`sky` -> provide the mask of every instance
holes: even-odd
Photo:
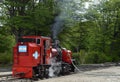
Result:
[[[90,0],[93,2],[86,2],[85,4],[85,8],[88,9],[90,4],[99,4],[100,0]]]

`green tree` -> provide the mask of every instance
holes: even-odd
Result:
[[[15,45],[15,40],[13,36],[11,35],[10,34],[9,29],[10,28],[1,26],[0,29],[0,66],[2,62],[2,64],[5,64],[13,62],[12,61],[12,50],[14,43]]]
[[[3,0],[3,2],[0,2],[0,35],[0,64],[3,63],[7,63],[12,62],[12,54],[13,46],[15,42],[15,38],[17,42],[17,39],[20,37],[24,35],[49,35],[50,33],[50,29],[52,22],[53,24],[54,14],[57,12],[54,10],[55,6],[54,0],[39,0],[38,2],[35,0]]]
[[[84,19],[82,20],[76,21],[78,22],[73,24],[75,25],[71,26],[70,24],[64,26],[69,28],[65,28],[61,34],[60,35],[61,40],[65,42],[61,43],[66,46],[76,52],[76,51],[80,51],[80,49],[84,49],[88,54],[88,57],[92,52],[97,53],[97,55],[96,57],[92,57],[94,60],[97,56],[98,58],[99,59],[101,60],[97,61],[95,59],[95,62],[102,62],[102,60],[98,57],[105,57],[106,60],[109,61],[119,61],[120,57],[119,55],[120,51],[119,49],[120,41],[119,36],[120,38],[120,32],[119,30],[120,26],[119,20],[120,22],[120,13],[119,6],[120,1],[118,0],[100,0],[100,3],[98,4],[90,5],[90,6],[85,13],[78,15],[78,18]],[[82,17],[80,16],[83,15]],[[88,58],[89,60],[89,57]],[[106,58],[107,57],[109,58]]]
[[[91,51],[101,52],[101,54],[103,53],[105,54],[109,54],[107,55],[113,57],[112,60],[115,61],[120,61],[119,58],[120,60],[119,54],[120,50],[119,49],[119,44],[120,46],[119,39],[120,35],[119,34],[119,23],[120,19],[119,14],[120,16],[119,11],[119,5],[120,1],[118,0],[106,0],[104,1],[100,1],[100,4],[96,5],[90,7],[85,17],[86,17],[86,19],[93,22],[93,25],[94,23],[92,30],[90,27],[88,33],[88,37],[86,38],[88,42],[87,47],[88,45],[88,49],[91,53]]]
[[[50,34],[50,27],[53,21],[53,18],[55,13],[54,9],[55,3],[54,5],[54,0],[45,0],[43,1],[39,0],[38,2],[34,0],[6,0],[2,3],[2,7],[5,7],[1,9],[7,11],[2,13],[6,14],[6,18],[5,22],[6,21],[5,25],[9,27],[10,27],[11,31],[11,33],[15,35],[16,39],[17,40],[20,36],[27,35],[46,35]]]

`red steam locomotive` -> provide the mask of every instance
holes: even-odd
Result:
[[[23,37],[19,39],[17,44],[15,46],[13,50],[13,60],[14,60],[13,64],[12,73],[14,77],[25,78],[45,78],[52,77],[57,75],[64,74],[72,72],[74,72],[74,67],[72,61],[72,53],[71,51],[64,48],[62,48],[59,46],[59,42],[60,41],[56,40],[52,43],[52,39],[48,37],[38,36],[23,36]]]

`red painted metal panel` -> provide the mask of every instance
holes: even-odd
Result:
[[[33,72],[32,67],[25,67],[19,66],[21,67],[13,67],[12,71],[12,75],[15,77],[24,78],[32,78]]]
[[[72,54],[70,50],[64,49],[62,51],[62,60],[67,63],[71,64],[72,63],[71,58],[72,58]]]

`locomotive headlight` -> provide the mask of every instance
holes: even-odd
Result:
[[[27,46],[25,45],[19,45],[18,47],[18,51],[21,52],[27,52]]]

